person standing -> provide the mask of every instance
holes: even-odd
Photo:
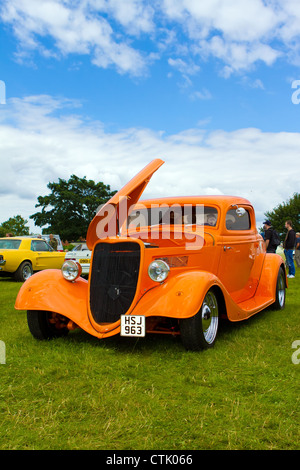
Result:
[[[266,246],[266,252],[269,253],[276,253],[276,250],[277,246],[273,245],[272,240],[273,242],[273,230],[271,226],[271,222],[268,220],[267,220],[263,222],[264,236],[264,238]]]
[[[293,257],[293,251],[295,247],[296,239],[296,234],[292,227],[292,221],[288,219],[285,223],[285,227],[288,231],[284,242],[284,252],[289,270],[289,274],[286,276],[289,278],[294,278],[295,276],[295,267]]]
[[[53,249],[53,250],[57,251],[58,243],[56,239],[54,238],[53,234],[50,234],[49,237],[49,244]]]
[[[300,232],[297,232],[296,234],[296,238],[295,255],[295,260],[298,268],[299,266],[300,268]]]

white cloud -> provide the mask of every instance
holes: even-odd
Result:
[[[3,22],[10,25],[19,41],[18,59],[22,58],[25,52],[37,50],[46,57],[52,57],[69,54],[88,54],[94,64],[100,67],[116,67],[119,73],[129,73],[136,76],[143,75],[152,62],[153,54],[168,55],[170,66],[175,67],[174,61],[182,60],[189,67],[193,62],[196,69],[205,59],[212,58],[220,60],[223,65],[222,74],[226,77],[235,72],[246,71],[261,61],[270,67],[280,56],[295,64],[300,64],[300,32],[299,28],[300,14],[299,3],[295,0],[218,0],[203,1],[187,0],[166,0],[150,2],[142,0],[54,0],[3,0],[0,14]],[[48,38],[47,47],[44,38]],[[174,60],[174,51],[178,56]]]
[[[182,74],[191,75],[197,74],[199,72],[200,68],[199,66],[193,63],[188,63],[180,58],[175,59],[171,58],[168,59],[168,64],[172,67],[173,67],[182,73]]]
[[[185,29],[192,43],[192,52],[200,55],[203,60],[212,57],[219,59],[225,64],[222,74],[227,77],[233,72],[247,70],[259,60],[271,66],[282,54],[281,50],[272,47],[272,43],[276,36],[275,32],[282,20],[282,15],[277,12],[271,6],[267,6],[260,0],[212,0],[208,2],[194,2],[190,0],[164,0],[163,5],[167,16],[171,19],[180,22]]]
[[[268,7],[260,0],[210,0],[209,2],[189,0],[163,0],[162,4],[167,16],[178,21],[186,22],[190,35],[199,38],[209,34],[211,30],[216,30],[221,31],[224,35],[232,40],[241,41],[253,41],[269,32],[277,23],[277,17],[272,7]]]
[[[32,50],[37,49],[44,55],[51,54],[43,44],[42,38],[49,36],[54,41],[55,47],[60,53],[64,55],[73,53],[90,55],[94,64],[105,68],[112,65],[116,66],[120,73],[128,72],[134,75],[139,75],[143,73],[145,68],[145,61],[142,54],[129,45],[126,37],[118,37],[107,20],[94,9],[98,3],[98,8],[102,6],[102,13],[108,9],[106,3],[85,1],[73,2],[64,2],[58,0],[11,0],[9,2],[5,1],[1,11],[1,17],[4,22],[11,24],[22,49]],[[136,2],[131,0],[127,13],[131,11],[130,15],[127,14],[127,26],[133,21],[136,31],[144,28],[149,30],[150,26],[146,26],[144,21],[136,19],[132,10]],[[117,1],[110,1],[110,6],[115,8],[120,14],[121,8]],[[135,15],[138,15],[138,8]]]
[[[208,40],[202,40],[199,44],[199,46],[194,49],[199,55],[204,56],[212,55],[227,64],[223,69],[222,73],[226,78],[231,75],[232,72],[248,70],[258,61],[261,61],[270,66],[281,56],[281,52],[275,50],[268,45],[256,42],[254,43],[239,43],[231,41],[228,41],[219,36],[214,36]]]
[[[265,89],[263,82],[259,79],[255,79],[253,83],[251,85],[252,88],[255,88],[263,90]]]
[[[190,94],[190,98],[193,100],[208,100],[212,98],[212,96],[210,92],[205,88],[201,91],[197,91],[193,92]]]
[[[153,19],[154,11],[153,7],[149,3],[138,0],[108,0],[99,2],[97,1],[89,0],[90,7],[94,7],[95,11],[99,10],[104,11],[110,14],[124,27],[125,27],[127,32],[132,35],[138,35],[144,32],[149,33],[153,32],[154,26]]]
[[[273,208],[299,190],[299,177],[294,170],[300,148],[300,133],[267,133],[255,128],[243,129],[232,132],[219,131],[207,132],[202,129],[190,129],[169,137],[163,132],[154,132],[148,129],[128,129],[115,133],[108,133],[100,122],[86,123],[80,115],[64,116],[64,106],[72,106],[74,102],[47,96],[37,96],[20,99],[8,100],[7,105],[0,108],[0,147],[2,180],[0,206],[1,222],[13,215],[20,214],[26,218],[36,211],[34,207],[38,196],[49,192],[47,185],[49,181],[57,181],[59,177],[67,179],[72,173],[111,185],[111,189],[118,189],[150,161],[155,158],[161,158],[167,162],[154,176],[145,193],[145,197],[176,195],[217,194],[232,194],[248,198],[254,204],[260,223],[264,212]],[[76,100],[74,112],[79,110]]]
[[[172,68],[180,73],[183,80],[178,84],[181,89],[185,89],[190,87],[193,85],[192,81],[190,77],[197,75],[200,71],[200,67],[191,61],[187,62],[180,58],[172,59],[174,58],[169,58],[168,63]],[[199,99],[210,99],[210,94],[207,90],[203,92],[190,92],[190,96],[192,100]],[[170,78],[174,75],[169,72],[168,77]]]

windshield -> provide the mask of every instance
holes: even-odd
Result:
[[[18,249],[21,243],[21,240],[14,240],[7,238],[9,239],[4,239],[0,240],[0,249]]]
[[[81,251],[88,250],[88,248],[86,244],[84,243],[85,244],[80,244],[76,246],[71,250],[73,251]]]
[[[167,206],[162,205],[158,207],[144,208],[133,210],[127,220],[127,229],[132,229],[145,226],[164,225],[174,225],[178,224],[183,225],[202,225],[215,226],[218,219],[218,212],[216,208],[199,204],[195,206],[187,205],[182,206],[178,205]]]

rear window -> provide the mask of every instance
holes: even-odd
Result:
[[[243,215],[238,215],[236,209],[232,209],[227,212],[226,217],[226,226],[227,230],[248,230],[251,228],[251,224],[250,215],[249,213],[246,209]]]
[[[0,249],[18,249],[21,243],[21,240],[13,240],[8,238],[7,240],[5,239],[0,240]]]

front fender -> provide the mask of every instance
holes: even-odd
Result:
[[[206,292],[213,286],[220,285],[218,278],[211,273],[203,271],[189,271],[173,277],[166,282],[146,292],[145,294],[138,302],[131,313],[137,315],[156,316],[160,316],[176,318],[180,319],[194,316],[199,310],[203,302]]]
[[[74,282],[70,282],[64,279],[59,269],[48,269],[39,272],[30,277],[22,286],[16,299],[15,306],[15,310],[39,310],[56,312],[70,319],[80,327],[89,333],[95,335],[95,331],[88,320],[87,306],[88,296],[88,283],[85,279],[79,278]]]

